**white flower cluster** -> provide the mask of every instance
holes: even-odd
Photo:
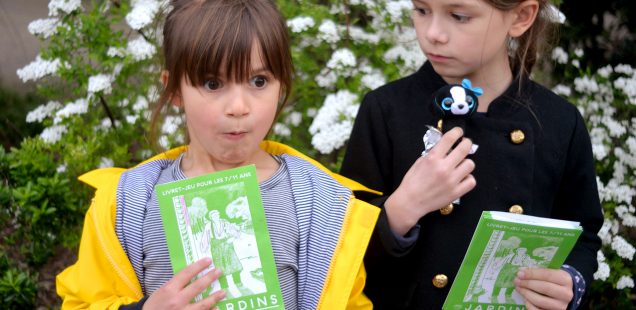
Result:
[[[60,59],[48,60],[42,59],[40,55],[37,55],[35,60],[29,64],[22,68],[17,70],[17,74],[23,82],[34,81],[48,75],[55,74],[59,68],[61,63]]]
[[[338,29],[335,23],[331,20],[325,18],[321,24],[318,29],[319,33],[318,34],[318,39],[332,44],[340,41],[340,37]]]
[[[353,121],[357,113],[359,106],[357,95],[346,90],[343,90],[327,96],[323,105],[318,112],[309,128],[309,132],[313,135],[311,143],[320,153],[327,154],[343,146],[349,137],[353,126]]]
[[[49,16],[58,16],[58,14],[63,13],[69,14],[70,13],[81,8],[81,0],[51,0],[48,5],[49,11]]]
[[[28,31],[32,34],[38,36],[42,36],[42,38],[47,39],[52,35],[56,33],[57,26],[59,25],[59,18],[49,18],[47,19],[38,19],[31,22],[28,26]]]
[[[63,134],[67,132],[67,127],[63,125],[53,125],[53,126],[45,128],[40,135],[40,137],[45,143],[52,144],[60,140]]]
[[[107,168],[112,167],[114,166],[114,162],[112,159],[105,157],[101,157],[100,162],[98,166],[98,168]]]
[[[63,106],[59,102],[55,101],[49,101],[47,104],[41,105],[36,108],[28,113],[26,117],[26,122],[31,123],[37,122],[40,123],[46,118],[53,116],[53,112],[61,108]]]
[[[616,289],[619,290],[627,288],[634,288],[634,281],[631,277],[624,275],[620,277],[616,284]]]
[[[132,2],[132,8],[130,12],[125,16],[126,21],[131,28],[135,30],[139,30],[151,24],[157,14],[160,10],[162,5],[162,1],[154,0],[138,0]]]
[[[94,76],[89,77],[87,89],[89,94],[93,94],[99,92],[106,94],[111,94],[112,89],[113,76],[104,74],[99,74]]]
[[[620,236],[614,236],[612,240],[611,247],[620,257],[630,260],[630,261],[633,260],[634,253],[636,253],[636,248],[633,246],[622,237]]]
[[[152,57],[156,52],[156,46],[146,41],[143,37],[139,37],[136,39],[128,42],[127,49],[126,47],[127,52],[131,55],[134,60],[139,61],[148,59]]]
[[[411,10],[413,6],[412,2],[407,0],[395,0],[393,1],[387,1],[385,8],[392,22],[396,23],[402,20],[405,14]]]
[[[61,109],[57,111],[54,120],[54,124],[58,124],[62,122],[62,121],[70,116],[74,115],[78,115],[85,114],[88,110],[89,103],[87,99],[83,98],[80,98],[75,101],[67,104]]]
[[[606,281],[609,278],[610,274],[610,266],[607,264],[606,259],[602,251],[599,250],[597,253],[597,257],[598,267],[597,271],[593,274],[593,278],[596,280]]]
[[[557,63],[562,64],[566,64],[568,61],[568,55],[566,51],[561,47],[557,47],[553,49],[552,54],[552,59],[556,61]]]
[[[315,26],[315,22],[313,18],[308,16],[297,16],[297,17],[290,19],[287,21],[287,25],[293,33],[299,33],[307,30],[310,28]]]

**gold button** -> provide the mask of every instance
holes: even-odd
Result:
[[[517,130],[513,130],[510,134],[510,138],[511,142],[515,144],[519,144],[523,143],[525,139],[525,135],[524,132],[518,129]]]
[[[442,274],[436,274],[432,280],[433,285],[437,288],[444,288],[448,283],[448,279],[446,275]]]
[[[444,207],[439,210],[442,215],[448,215],[453,211],[454,207],[454,206],[451,202],[450,204]]]
[[[510,207],[509,210],[510,213],[519,214],[523,214],[523,208],[519,205],[514,205]]]

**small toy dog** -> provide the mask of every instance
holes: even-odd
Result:
[[[476,111],[478,106],[478,101],[477,97],[483,95],[483,90],[478,87],[473,88],[469,79],[463,79],[462,84],[450,84],[443,87],[434,93],[434,108],[441,118],[451,118],[468,117]]]

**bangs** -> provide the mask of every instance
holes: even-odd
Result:
[[[291,74],[280,60],[282,55],[288,54],[288,46],[281,46],[281,42],[286,42],[271,29],[276,29],[276,19],[256,18],[263,15],[256,10],[264,10],[258,5],[261,1],[247,1],[233,0],[231,1],[206,1],[197,6],[190,6],[179,15],[183,22],[174,24],[181,25],[181,29],[177,29],[171,36],[176,39],[169,48],[176,53],[171,57],[166,57],[175,60],[171,71],[180,77],[186,76],[192,85],[200,85],[210,78],[219,78],[239,82],[248,81],[252,70],[252,48],[258,48],[260,59],[264,69],[270,71],[277,80],[284,82]]]

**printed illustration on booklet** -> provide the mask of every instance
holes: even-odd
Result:
[[[460,268],[442,309],[463,310],[526,310],[523,298],[515,289],[514,280],[519,269],[525,267],[560,268],[572,249],[582,230],[578,222],[567,221],[494,211],[484,211],[480,219]]]
[[[202,276],[213,268],[219,268],[223,275],[194,300],[199,300],[220,289],[225,289],[227,297],[216,305],[221,309],[227,310],[268,309],[284,309],[279,283],[257,179],[255,166],[250,165],[183,180],[157,185],[156,190],[172,265],[175,274],[188,265],[205,257],[212,257],[213,266],[197,275]]]

